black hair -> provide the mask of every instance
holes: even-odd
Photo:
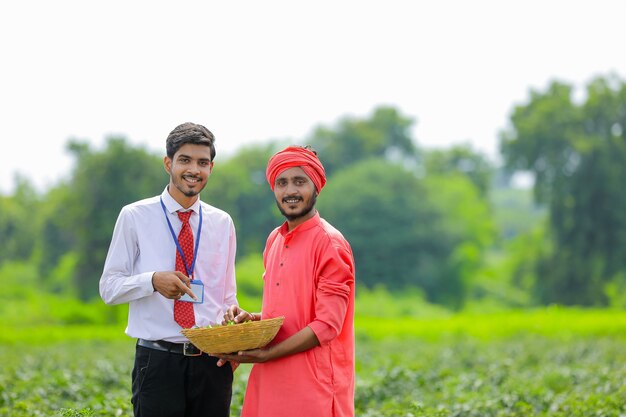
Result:
[[[171,131],[166,140],[166,153],[169,158],[172,159],[178,150],[185,144],[196,144],[210,146],[211,161],[214,160],[216,153],[214,144],[215,138],[213,134],[205,127],[201,125],[189,122],[186,122],[178,126]]]

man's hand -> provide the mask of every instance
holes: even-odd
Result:
[[[238,305],[233,305],[229,307],[223,317],[222,325],[225,325],[233,321],[236,323],[241,323],[249,321],[260,320],[260,314],[250,313],[242,309]]]
[[[218,354],[210,355],[219,358],[218,362],[218,366],[224,365],[227,361],[239,363],[262,363],[272,359],[270,348],[264,349],[254,349],[250,350],[242,351],[232,354]]]
[[[152,277],[152,284],[154,289],[166,298],[177,300],[181,298],[185,293],[191,296],[193,300],[198,300],[194,293],[191,291],[190,278],[178,271],[163,271],[159,272],[155,272]]]

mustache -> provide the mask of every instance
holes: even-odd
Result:
[[[292,200],[303,201],[303,198],[299,196],[292,196],[288,197],[284,197],[282,200],[282,202],[287,202],[287,200]]]

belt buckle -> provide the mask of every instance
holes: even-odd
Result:
[[[183,345],[183,352],[184,356],[200,356],[202,353],[202,351],[190,342],[185,342]]]

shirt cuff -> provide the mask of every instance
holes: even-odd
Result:
[[[307,326],[312,329],[316,336],[320,344],[321,345],[329,342],[335,338],[339,334],[334,328],[327,324],[320,321],[314,321]]]
[[[140,288],[142,289],[145,296],[148,296],[155,292],[155,289],[152,282],[152,278],[156,271],[142,273],[137,276],[137,280]]]

